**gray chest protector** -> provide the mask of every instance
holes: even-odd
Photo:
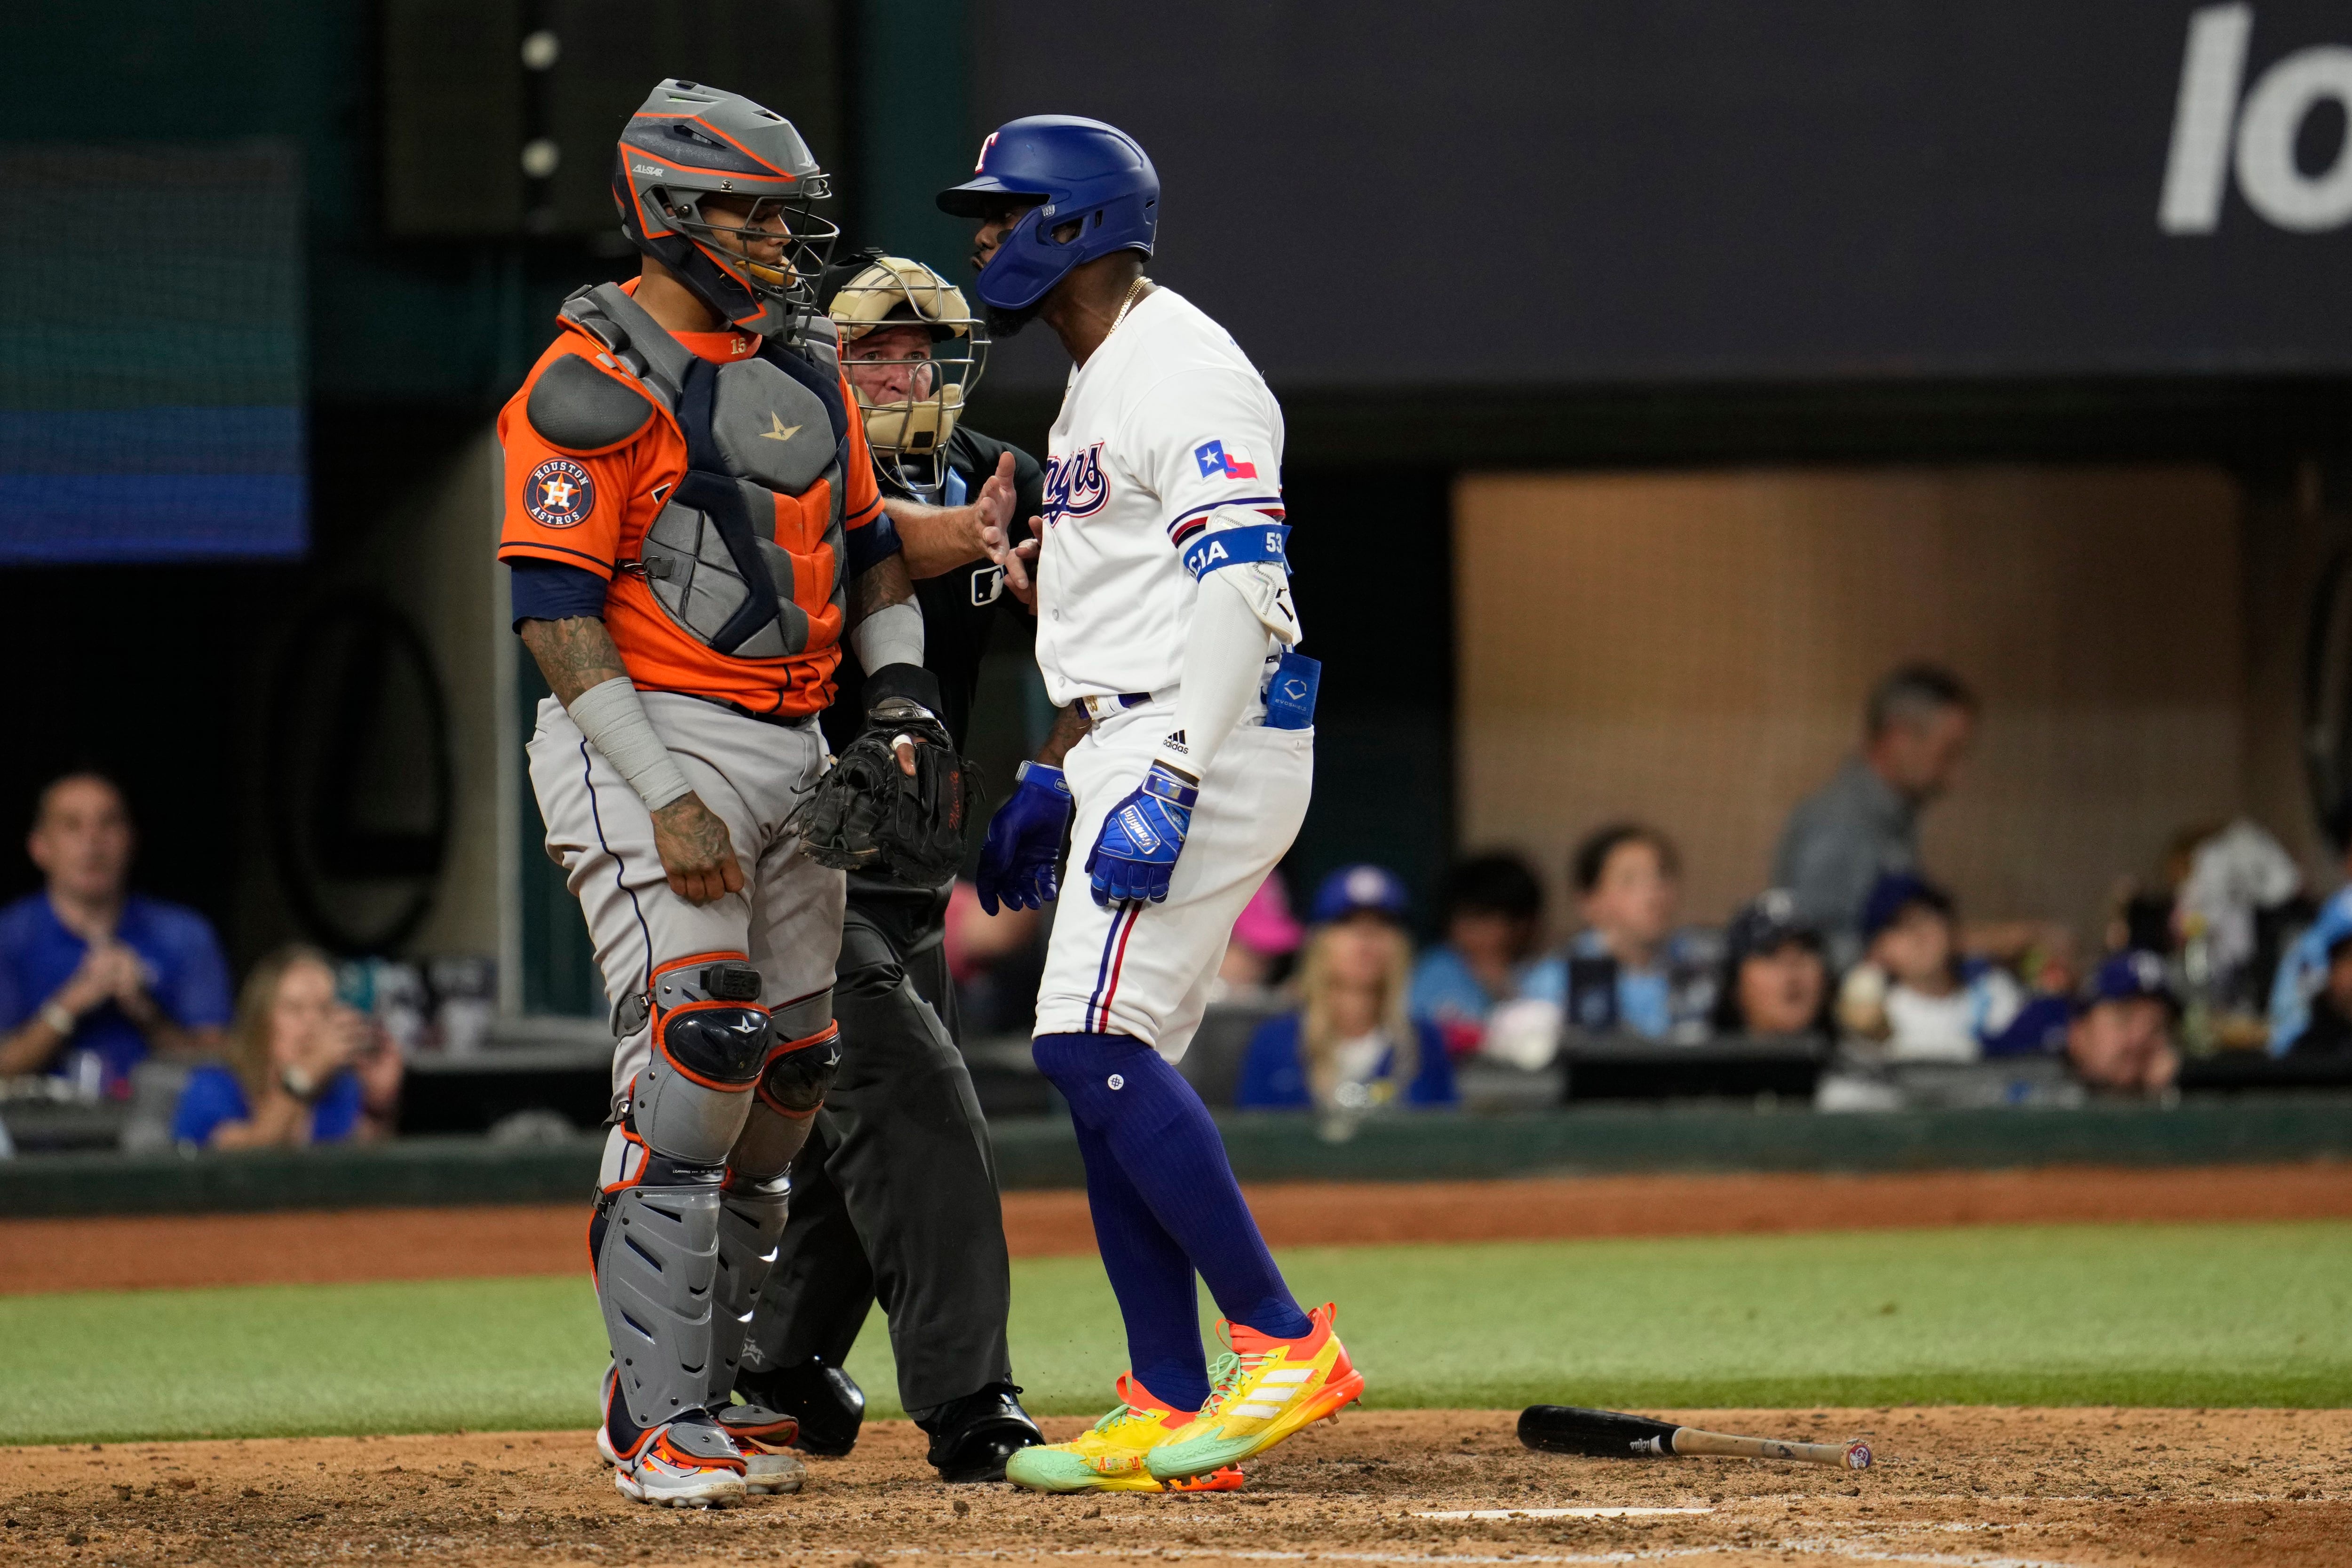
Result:
[[[688,447],[688,468],[641,542],[641,559],[620,568],[641,573],[657,604],[680,628],[719,653],[746,659],[790,657],[807,651],[812,626],[805,602],[845,604],[844,495],[849,418],[838,385],[837,351],[829,318],[814,318],[797,353],[769,344],[755,357],[716,367],[683,345],[620,288],[608,282],[577,291],[565,301],[561,313],[604,344],[674,416]],[[825,481],[829,502],[821,511],[803,502],[816,483]],[[795,603],[795,585],[806,585],[808,599]],[[816,552],[829,545],[829,563]]]

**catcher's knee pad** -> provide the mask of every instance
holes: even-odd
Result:
[[[788,1045],[772,1055],[759,1081],[759,1096],[764,1103],[786,1117],[803,1121],[820,1108],[838,1069],[841,1053],[838,1027],[831,1025],[820,1035]]]
[[[719,953],[674,962],[655,971],[651,989],[652,1052],[633,1095],[632,1117],[638,1134],[650,1149],[688,1161],[711,1164],[723,1163],[742,1128],[752,1090],[773,1047],[770,1015],[759,1003],[761,977],[740,955]]]
[[[830,990],[776,1009],[777,1035],[796,1031],[772,1047],[758,1083],[756,1100],[729,1162],[736,1174],[755,1178],[782,1174],[805,1143],[812,1117],[820,1109],[838,1068],[841,1051],[839,1031],[831,1016]]]
[[[712,1352],[709,1365],[709,1405],[713,1410],[724,1408],[732,1392],[761,1291],[773,1263],[788,1215],[790,1182],[782,1173],[758,1180],[731,1170],[721,1190],[718,1234],[718,1265],[712,1294]]]
[[[625,1121],[609,1137],[591,1241],[597,1292],[616,1370],[616,1392],[635,1426],[648,1429],[704,1406],[709,1395],[713,1351],[713,1297],[719,1261],[725,1170],[719,1165],[683,1161],[650,1147]]]

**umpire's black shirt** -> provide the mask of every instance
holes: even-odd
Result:
[[[914,584],[925,627],[925,664],[939,679],[942,698],[940,718],[961,752],[964,745],[981,665],[996,616],[1004,613],[1026,614],[1004,586],[1003,570],[983,556],[934,577],[918,580]],[[1024,537],[1027,519],[1043,513],[1043,467],[1027,452],[958,424],[946,448],[948,468],[956,478],[947,482],[935,504],[969,505],[1006,452],[1013,454],[1015,502],[1012,526]],[[837,696],[820,720],[830,749],[837,751],[862,731],[865,723],[864,671],[845,637],[836,675]],[[870,910],[881,906],[901,911],[898,917],[933,924],[945,913],[945,890],[910,889],[881,875],[850,874],[852,897]],[[885,498],[920,499],[912,496],[877,464],[877,475]]]
[[[1012,595],[1004,591],[1003,571],[984,556],[937,576],[916,581],[915,589],[925,628],[925,665],[939,678],[942,697],[940,719],[961,752],[964,745],[982,660],[996,616],[1010,605],[1013,613],[1024,613]],[[935,504],[945,506],[970,504],[1007,451],[1013,456],[1016,500],[1011,527],[1025,538],[1026,520],[1042,512],[1043,469],[1027,452],[958,424],[947,447],[947,467],[961,483],[950,479]],[[829,745],[836,752],[861,732],[865,723],[864,671],[845,637],[836,678],[837,699],[821,719]],[[917,500],[877,466],[880,487],[886,497]]]

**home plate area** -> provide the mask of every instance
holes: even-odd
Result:
[[[1863,1410],[1656,1412],[1710,1429],[1822,1439],[1868,1436],[1879,1460],[1864,1474],[1756,1460],[1572,1458],[1528,1453],[1515,1439],[1516,1411],[1358,1412],[1309,1430],[1248,1466],[1248,1488],[1235,1494],[1041,1496],[1001,1487],[943,1487],[922,1462],[920,1436],[904,1423],[876,1423],[847,1459],[812,1461],[805,1492],[712,1512],[656,1511],[620,1498],[581,1433],[514,1433],[0,1448],[1,1561],[29,1564],[252,1563],[330,1558],[475,1563],[863,1563],[921,1556],[1065,1563],[1158,1558],[1192,1562],[1612,1563],[1703,1557],[1725,1564],[1801,1561],[1965,1564],[2352,1564],[2352,1411],[1902,1408]],[[1048,1420],[1049,1436],[1073,1436],[1082,1419]]]

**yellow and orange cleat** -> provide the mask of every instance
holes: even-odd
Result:
[[[1150,1446],[1144,1457],[1148,1474],[1161,1482],[1176,1482],[1233,1466],[1274,1446],[1315,1420],[1328,1417],[1360,1396],[1364,1384],[1332,1328],[1337,1308],[1328,1303],[1310,1314],[1311,1332],[1297,1339],[1275,1339],[1242,1325],[1220,1323],[1234,1349],[1211,1367],[1212,1394],[1196,1418]]]

